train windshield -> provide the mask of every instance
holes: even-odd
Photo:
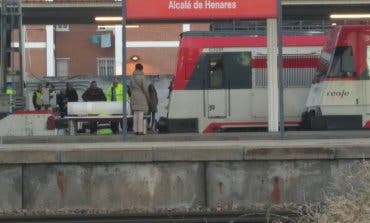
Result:
[[[334,56],[331,62],[331,65],[328,72],[327,76],[330,77],[351,77],[355,76],[355,67],[353,53],[352,47],[346,46],[348,47],[338,47],[335,49]]]
[[[355,76],[355,67],[352,47],[348,46],[344,47],[337,47],[331,51],[323,51],[321,54],[317,72],[316,79],[327,77],[351,77]]]

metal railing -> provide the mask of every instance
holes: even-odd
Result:
[[[254,33],[259,32],[266,32],[266,21],[262,20],[232,20],[234,21],[216,22],[212,22],[210,26],[212,31],[242,31]],[[325,32],[331,29],[333,24],[328,20],[283,20],[283,32],[288,33],[292,32],[293,33],[302,33],[315,31],[320,32]]]

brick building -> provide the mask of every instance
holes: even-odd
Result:
[[[95,24],[91,25],[67,25],[45,26],[36,25],[30,26],[25,26],[24,32],[25,44],[25,53],[24,58],[26,67],[25,72],[27,76],[46,77],[100,76],[112,75],[121,73],[121,59],[122,47],[121,43],[122,31],[119,27],[99,27]],[[149,75],[171,75],[175,72],[179,34],[184,31],[193,30],[209,30],[209,24],[142,24],[126,29],[127,44],[126,53],[127,74],[131,74],[135,63],[131,58],[136,55],[139,59],[138,62],[142,63],[145,68],[145,73]]]

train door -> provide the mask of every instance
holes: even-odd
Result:
[[[206,86],[206,93],[207,101],[206,106],[208,118],[225,118],[227,115],[228,106],[227,105],[227,89],[225,89],[225,76],[224,67],[221,54],[213,54],[208,56],[208,66]]]
[[[207,97],[206,104],[208,118],[231,118],[229,119],[237,118],[242,119],[248,112],[248,92],[252,87],[251,51],[246,52],[237,51],[237,49],[230,49],[230,53],[224,49],[224,52],[220,53],[215,53],[208,55],[207,60],[208,66],[205,97]]]

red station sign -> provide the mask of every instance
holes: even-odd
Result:
[[[260,19],[273,18],[277,18],[277,0],[144,0],[140,1],[136,0],[127,0],[127,19],[135,21],[172,20],[206,20],[229,19],[251,19],[255,18]]]

